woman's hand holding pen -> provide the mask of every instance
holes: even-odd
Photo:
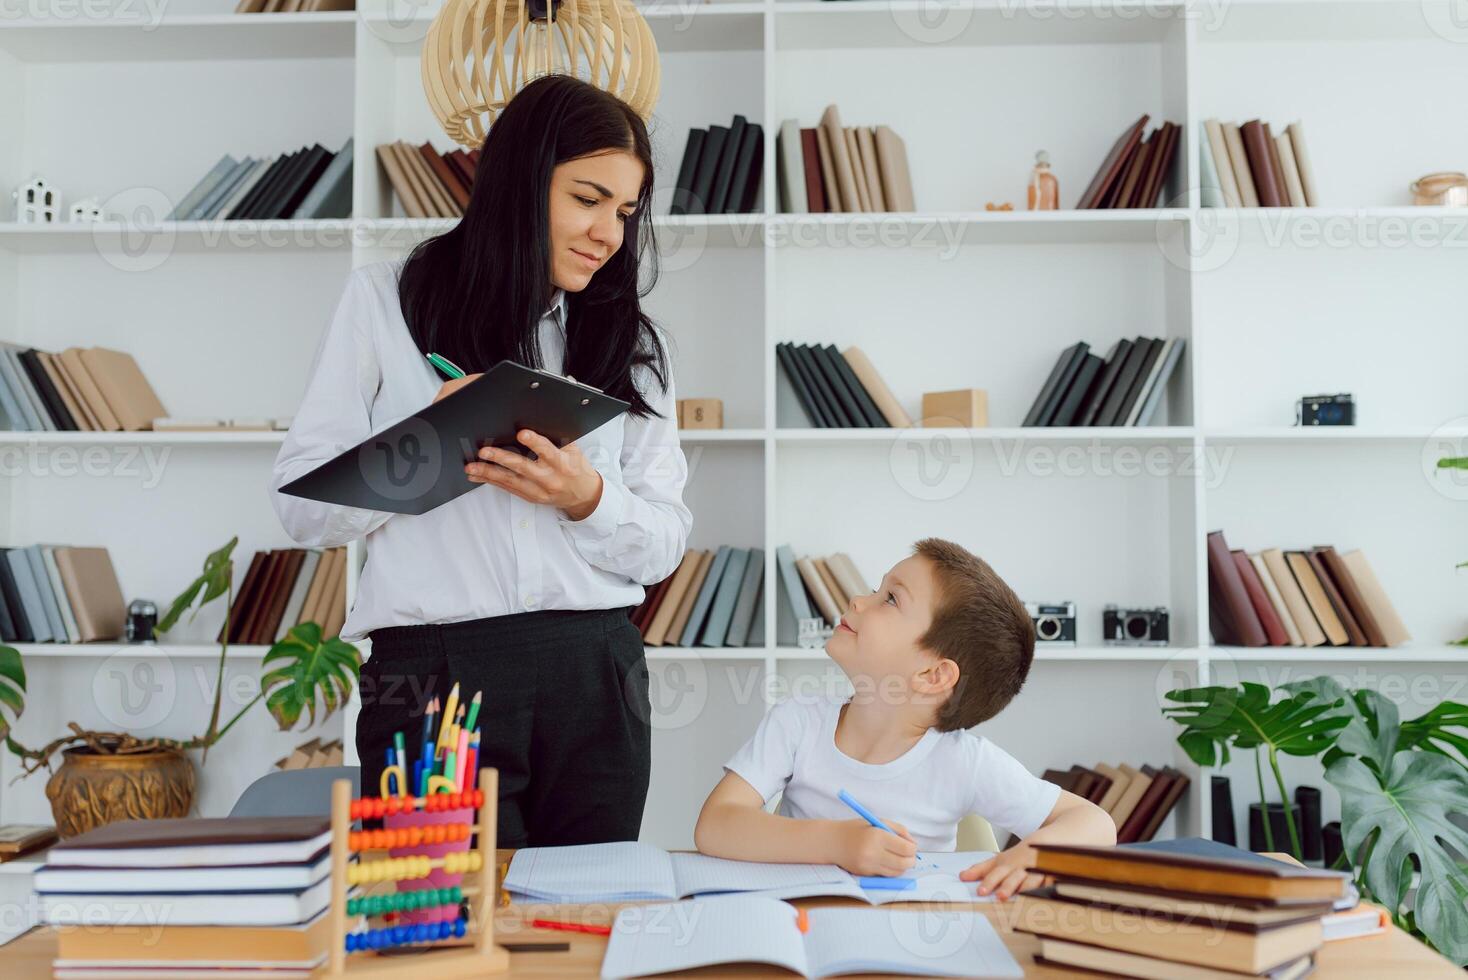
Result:
[[[530,502],[552,505],[564,511],[571,520],[583,520],[595,510],[602,494],[602,477],[574,443],[561,449],[539,434],[523,428],[517,434],[517,440],[535,453],[538,458],[534,460],[509,450],[484,447],[478,453],[479,462],[466,463],[465,470],[471,482],[494,485]],[[457,382],[448,382],[443,389],[464,383],[476,376],[472,375]]]

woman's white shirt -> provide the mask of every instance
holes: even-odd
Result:
[[[378,627],[446,623],[534,610],[611,608],[640,604],[647,586],[667,577],[681,560],[693,518],[681,499],[688,468],[678,440],[674,384],[661,391],[650,371],[640,368],[633,381],[661,418],[620,416],[576,441],[603,478],[602,496],[592,514],[573,522],[559,508],[527,502],[498,487],[483,485],[425,514],[408,515],[328,504],[280,493],[277,488],[430,404],[442,383],[414,343],[400,310],[396,281],[401,258],[364,265],[352,272],[314,356],[306,391],[275,462],[269,489],[271,500],[288,535],[300,545],[332,547],[366,536],[368,555],[341,637],[356,642]],[[544,370],[561,373],[564,353],[565,296],[560,292],[538,324]]]

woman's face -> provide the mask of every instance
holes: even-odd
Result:
[[[569,292],[579,292],[588,285],[592,277],[623,244],[624,221],[635,209],[644,174],[642,162],[629,151],[612,150],[558,164],[553,170],[550,187],[549,216],[552,284]]]

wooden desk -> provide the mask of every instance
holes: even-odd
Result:
[[[509,945],[519,941],[560,941],[572,944],[569,952],[512,954],[510,977],[598,978],[607,939],[603,937],[531,928],[525,924],[530,918],[547,918],[592,924],[610,924],[620,905],[579,905],[561,906],[535,904],[501,907],[496,914],[497,940]],[[1384,934],[1328,943],[1317,954],[1317,970],[1310,980],[1380,980],[1384,978],[1437,978],[1463,980],[1463,971],[1395,927]],[[1017,903],[977,903],[972,908],[987,917],[1029,978],[1097,977],[1095,973],[1035,963],[1039,939],[1012,929],[1018,913]],[[51,962],[56,954],[56,936],[49,928],[40,928],[0,949],[0,974],[8,980],[38,980],[51,977]],[[699,969],[688,975],[727,977],[789,977],[794,975],[776,967],[745,965]],[[867,907],[862,903],[846,899],[797,900],[794,904],[810,907],[833,905]],[[513,852],[502,850],[500,860],[507,861]]]

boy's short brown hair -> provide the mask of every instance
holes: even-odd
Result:
[[[921,645],[941,658],[951,659],[961,668],[958,684],[940,709],[936,727],[943,732],[970,728],[996,715],[1019,693],[1032,664],[1035,641],[1033,624],[1022,601],[985,561],[951,541],[928,537],[915,543],[914,552],[931,561],[939,591],[930,626],[919,641]]]

